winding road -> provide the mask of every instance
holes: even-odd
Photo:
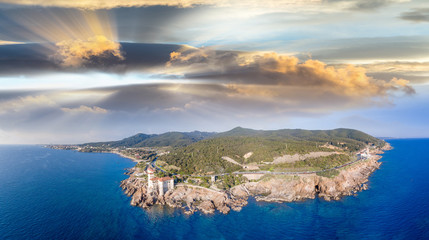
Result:
[[[364,157],[366,158],[359,158],[353,161],[346,163],[342,165],[327,169],[320,170],[316,171],[310,171],[290,172],[274,172],[266,171],[246,172],[236,172],[219,174],[211,175],[183,175],[183,176],[204,177],[218,176],[233,175],[254,174],[262,174],[283,175],[288,175],[309,174],[315,174],[329,171],[334,170],[340,169],[353,164],[359,161],[366,160],[370,158],[368,157]]]

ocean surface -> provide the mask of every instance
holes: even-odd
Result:
[[[384,153],[382,167],[371,176],[368,190],[341,200],[328,202],[318,199],[294,203],[262,203],[251,200],[243,210],[225,215],[220,214],[208,215],[196,214],[188,216],[177,210],[164,207],[156,207],[147,211],[130,205],[130,199],[124,195],[119,186],[121,180],[125,179],[124,169],[135,165],[131,161],[113,154],[97,153],[82,153],[71,151],[49,149],[38,146],[0,146],[0,239],[144,239],[318,239],[429,239],[429,139],[388,140],[395,149]]]

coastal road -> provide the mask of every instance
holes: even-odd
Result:
[[[310,171],[290,172],[272,172],[268,171],[250,172],[234,172],[231,174],[241,174],[239,175],[246,174],[264,174],[283,175],[288,175],[307,174],[315,174],[329,171],[334,170],[340,169],[353,164],[359,161],[368,159],[368,157],[364,158],[363,158],[352,161],[339,166],[334,167],[329,169],[325,169],[316,171]]]
[[[166,171],[156,165],[156,162],[158,158],[156,158],[150,162],[149,165],[151,167],[154,169],[161,171],[165,173]]]
[[[309,174],[314,174],[326,172],[328,171],[340,169],[353,164],[359,161],[366,160],[370,158],[368,157],[364,157],[366,158],[359,158],[353,161],[344,164],[339,166],[334,167],[329,169],[325,169],[316,171],[309,171],[289,172],[274,172],[266,171],[246,172],[239,172],[227,173],[211,175],[184,175],[182,176],[199,177],[207,177],[216,176],[216,177],[228,175],[233,175],[254,174],[262,174],[283,175],[288,175]]]

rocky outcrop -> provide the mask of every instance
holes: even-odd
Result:
[[[213,213],[217,210],[222,213],[226,214],[232,209],[236,211],[241,210],[241,207],[247,204],[247,196],[240,198],[232,196],[227,192],[217,191],[201,187],[189,185],[182,185],[176,186],[174,190],[167,191],[164,196],[159,196],[157,192],[147,193],[147,183],[145,180],[136,178],[130,178],[122,181],[121,186],[126,194],[131,197],[131,205],[147,208],[155,204],[167,205],[174,208],[180,208],[184,209],[185,213],[190,214],[198,210],[207,214]]]
[[[320,197],[326,200],[337,200],[344,196],[352,195],[359,191],[368,189],[367,183],[368,177],[381,165],[378,161],[381,157],[377,155],[373,155],[370,159],[364,161],[360,161],[341,169],[338,175],[332,178],[323,177],[315,174],[305,174],[296,176],[286,175],[266,175],[257,182],[248,182],[232,188],[228,191],[218,191],[197,186],[180,184],[173,189],[166,192],[164,196],[159,196],[157,192],[147,193],[147,181],[142,178],[136,178],[131,173],[131,177],[121,182],[121,186],[126,194],[131,197],[131,205],[147,208],[155,204],[167,205],[174,208],[182,208],[188,214],[200,211],[206,214],[214,213],[216,210],[225,214],[231,210],[240,211],[242,207],[246,205],[248,197],[253,197],[259,201],[282,202],[289,202],[315,198]]]

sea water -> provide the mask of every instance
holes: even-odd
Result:
[[[327,201],[316,199],[293,203],[265,203],[252,200],[239,212],[232,212],[226,215],[220,214],[205,215],[198,213],[188,216],[177,210],[166,207],[154,207],[148,210],[130,206],[130,198],[124,195],[119,185],[121,180],[126,178],[125,169],[135,165],[131,161],[113,154],[101,153],[81,153],[74,151],[56,150],[35,146],[0,146],[0,239],[176,239],[429,239],[429,139],[402,139],[389,141],[394,148],[383,155],[381,168],[369,178],[369,189],[354,196],[346,197],[339,201]]]

